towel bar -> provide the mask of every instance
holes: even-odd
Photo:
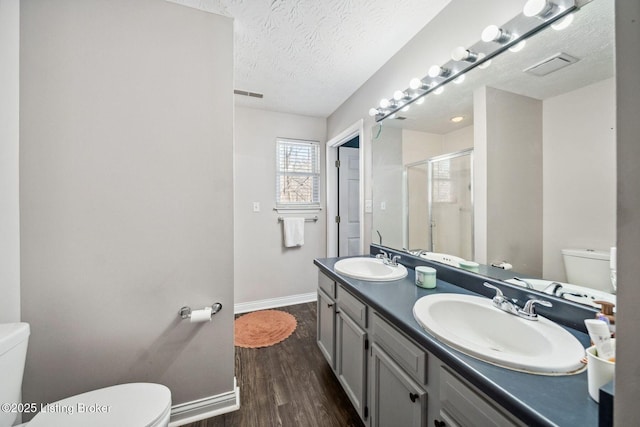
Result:
[[[319,216],[315,216],[311,218],[305,218],[305,222],[317,222],[319,218],[317,217]],[[277,218],[278,220],[278,222],[280,222],[284,221],[284,217],[281,216]]]

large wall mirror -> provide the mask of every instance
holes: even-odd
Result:
[[[446,252],[452,256],[481,264],[480,273],[582,303],[594,305],[594,301],[604,299],[615,302],[615,281],[611,281],[610,260],[611,248],[616,246],[616,159],[614,48],[614,3],[607,0],[593,0],[575,10],[572,24],[561,30],[548,27],[527,39],[525,47],[516,52],[506,51],[493,58],[489,67],[471,69],[460,84],[449,82],[442,94],[428,93],[422,102],[381,121],[372,130],[373,211],[372,234],[375,243],[420,254],[424,252]],[[473,153],[468,182],[452,182],[464,175],[453,162],[441,166],[437,175],[428,169],[435,161],[462,152]],[[453,239],[472,242],[472,250],[459,249],[445,243]],[[434,189],[444,192],[438,196],[440,213],[438,218],[433,215]],[[440,244],[434,248],[430,243],[435,229],[444,231],[436,237]],[[577,275],[570,269],[577,260]],[[491,268],[492,263],[508,269]]]

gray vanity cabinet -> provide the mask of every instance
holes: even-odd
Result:
[[[320,349],[330,366],[335,370],[335,327],[336,323],[335,304],[335,300],[320,289],[318,290],[317,311],[317,342]]]
[[[366,352],[365,348],[368,344],[366,331],[363,329],[342,310],[340,310],[340,305],[338,305],[339,309],[336,319],[336,375],[359,415],[364,420],[368,415],[366,408],[366,379],[367,375],[366,356]]]
[[[367,351],[368,347],[367,320],[367,308],[364,304],[325,275],[320,272],[318,287],[317,318],[317,343],[322,353],[333,370],[359,415],[364,420],[368,419],[367,394]]]
[[[427,392],[415,381],[388,355],[375,342],[371,349],[371,394],[370,398],[371,414],[371,427],[399,426],[412,427],[425,426],[427,419]]]
[[[339,285],[336,288],[337,315],[336,320],[336,373],[338,378],[357,411],[364,421],[368,416],[368,411],[366,402],[367,368],[368,335],[366,330],[367,326],[367,306]]]

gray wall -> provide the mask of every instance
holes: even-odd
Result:
[[[493,88],[487,87],[485,96],[486,108],[486,116],[482,117],[474,113],[474,121],[486,120],[486,136],[474,139],[476,152],[486,148],[486,164],[477,163],[473,173],[486,173],[487,263],[506,261],[512,264],[515,271],[528,276],[541,277],[542,271],[542,101]],[[475,192],[476,202],[481,196],[481,192]]]
[[[321,169],[324,170],[325,160],[326,120],[321,118],[281,113],[242,107],[235,107],[235,178],[234,182],[235,192],[235,301],[243,309],[246,303],[289,297],[316,299],[317,268],[313,264],[313,259],[326,256],[326,227],[325,210],[303,214],[280,214],[274,211],[275,199],[276,138],[279,137],[320,141]],[[277,216],[301,216],[310,217],[315,215],[319,216],[319,221],[305,223],[304,246],[297,248],[284,248],[283,243],[282,223],[278,223]],[[260,212],[253,212],[253,202],[260,202]],[[321,180],[324,186],[324,175]]]
[[[640,394],[640,365],[637,358],[640,352],[640,288],[638,281],[640,274],[640,264],[637,259],[640,252],[640,191],[638,187],[640,180],[640,145],[639,141],[640,123],[637,116],[640,109],[640,56],[637,49],[640,44],[640,1],[616,0],[616,59],[617,149],[617,236],[618,258],[618,305],[615,419],[615,426],[627,426],[636,425],[638,421]]]
[[[380,243],[377,231],[382,235],[382,245],[400,249],[404,246],[403,239],[403,214],[404,210],[402,189],[403,185],[402,129],[383,126],[380,131],[374,131],[375,138],[372,142],[375,146],[375,150],[372,150],[372,168],[375,172],[375,182],[372,182],[373,190],[373,217],[372,234],[374,243]]]
[[[20,158],[22,314],[32,327],[22,396],[26,402],[46,402],[115,383],[147,381],[168,385],[175,404],[228,392],[234,388],[233,305],[233,175],[232,20],[157,0],[57,0],[22,1],[21,20],[21,154]],[[225,306],[212,323],[192,324],[178,320],[178,309],[185,304],[198,309],[217,301]]]
[[[20,293],[19,188],[18,156],[19,148],[19,0],[0,0],[0,195],[0,296],[0,323],[20,321]]]

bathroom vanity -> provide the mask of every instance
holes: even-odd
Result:
[[[405,278],[390,282],[361,281],[336,273],[333,266],[340,258],[315,259],[314,263],[318,266],[318,345],[364,423],[369,426],[515,426],[524,425],[595,426],[598,422],[598,405],[588,396],[586,371],[574,375],[556,376],[535,375],[499,367],[468,356],[439,341],[422,329],[413,316],[412,310],[416,301],[425,295],[444,293],[478,295],[486,278],[448,268],[442,264],[406,258],[409,273]],[[416,263],[436,268],[438,272],[437,288],[423,289],[414,285]],[[563,312],[565,323],[578,323],[580,318],[591,317],[591,313],[571,304],[553,300],[555,310]],[[589,344],[588,335],[578,330],[567,328],[586,348]],[[522,292],[496,281],[507,293]]]

